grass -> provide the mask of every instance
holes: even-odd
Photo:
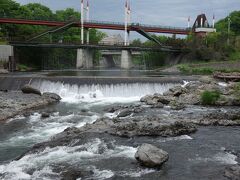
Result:
[[[204,105],[214,105],[216,102],[220,97],[220,92],[216,91],[204,91],[201,95],[201,103]]]
[[[7,42],[5,41],[1,41],[0,39],[0,45],[7,45]]]
[[[238,51],[233,53],[232,53],[229,58],[231,61],[235,61],[240,60],[240,52]]]
[[[234,88],[234,93],[236,97],[240,100],[240,82],[239,82],[235,84],[233,90]]]
[[[195,74],[208,75],[212,74],[214,71],[214,69],[206,67],[191,67],[191,66],[186,64],[181,64],[183,65],[179,65],[177,68],[183,73],[188,74]]]
[[[235,66],[234,64],[239,63],[236,61],[225,61],[221,62],[215,62],[192,64],[181,64],[176,67],[181,71],[179,72],[181,72],[185,74],[189,74],[206,75],[210,75],[214,73],[215,72],[231,73],[234,72],[240,72],[240,69],[237,67],[240,65]],[[223,63],[229,64],[229,67],[227,64],[226,67],[221,67],[222,62]],[[233,67],[230,67],[231,66]]]
[[[29,67],[23,64],[18,64],[17,67],[18,70],[21,71],[26,71],[30,68]]]

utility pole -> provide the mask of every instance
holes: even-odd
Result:
[[[87,12],[87,21],[88,23],[90,19],[89,14],[90,14],[89,9],[89,0],[87,2],[87,10],[86,8]],[[87,29],[87,44],[89,44],[89,29]]]
[[[81,0],[81,44],[84,44],[84,0]]]
[[[127,31],[128,21],[128,4],[127,0],[126,0],[125,5],[125,32],[124,30],[125,36],[124,41],[124,45],[127,46],[127,39],[128,35]]]
[[[214,29],[215,27],[215,14],[213,14],[213,20],[212,25]]]
[[[190,20],[191,20],[189,15],[188,20],[188,30],[190,27]]]
[[[230,33],[231,23],[231,19],[229,14],[228,19],[228,37],[227,44],[230,45]]]
[[[131,20],[131,13],[130,0],[128,3],[128,8],[127,12],[128,18],[127,17],[128,21],[128,25],[130,28]],[[130,31],[127,31],[128,35],[127,45],[130,45]]]

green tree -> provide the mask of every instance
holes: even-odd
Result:
[[[240,11],[233,11],[235,12],[230,13],[231,26],[231,31],[236,35],[240,35]],[[223,19],[218,21],[216,24],[217,31],[220,32],[226,32],[224,33],[228,32],[228,17],[227,17]]]

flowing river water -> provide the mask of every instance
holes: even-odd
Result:
[[[50,106],[34,113],[27,117],[19,116],[2,123],[0,127],[0,178],[5,179],[61,179],[59,173],[54,169],[60,169],[61,172],[68,168],[81,170],[83,174],[86,172],[92,172],[84,174],[84,179],[175,179],[179,180],[194,179],[225,179],[223,173],[225,167],[239,163],[235,152],[240,152],[239,139],[240,133],[238,127],[200,127],[198,131],[194,134],[168,138],[156,137],[146,137],[124,138],[108,135],[103,135],[99,137],[95,137],[90,135],[87,141],[77,146],[60,146],[52,148],[47,148],[41,152],[26,155],[19,160],[14,160],[23,153],[30,149],[34,144],[50,140],[52,136],[58,134],[68,127],[81,127],[88,123],[92,123],[102,116],[113,117],[117,114],[106,113],[105,109],[112,106],[122,104],[139,104],[139,99],[146,94],[161,93],[176,85],[172,83],[143,83],[104,85],[100,84],[96,85],[71,85],[47,81],[35,81],[31,83],[43,92],[55,92],[61,96],[62,100],[59,104]],[[160,169],[153,169],[145,168],[139,165],[134,158],[138,146],[143,143],[148,143],[153,144],[167,151],[170,157],[169,161]],[[43,119],[41,118],[41,112],[51,112],[51,117]],[[162,115],[168,115],[168,110],[164,110]],[[191,109],[192,113],[196,110]]]

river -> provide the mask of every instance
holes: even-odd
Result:
[[[199,129],[195,134],[176,137],[162,138],[164,137],[146,137],[124,138],[108,135],[103,135],[97,137],[90,135],[84,139],[81,145],[75,146],[60,146],[52,148],[47,148],[41,152],[29,154],[18,160],[13,160],[37,143],[46,141],[51,139],[51,137],[61,132],[68,127],[81,127],[88,123],[92,123],[101,117],[116,117],[115,113],[106,113],[105,109],[120,104],[140,104],[139,99],[146,94],[162,93],[177,84],[171,83],[128,83],[112,84],[76,85],[64,84],[59,82],[41,81],[33,81],[32,85],[38,88],[43,92],[55,92],[61,96],[62,100],[59,104],[50,106],[43,109],[39,110],[27,117],[21,116],[11,119],[0,125],[0,178],[5,179],[61,179],[65,169],[71,169],[74,173],[76,170],[81,171],[82,179],[173,179],[181,180],[194,179],[225,179],[223,176],[224,168],[239,162],[235,152],[240,152],[239,139],[240,133],[238,127],[199,127]],[[169,161],[160,169],[153,169],[145,168],[139,165],[134,158],[138,146],[144,143],[151,143],[167,151],[170,157]],[[41,112],[50,112],[51,116],[45,119],[41,118]],[[167,109],[163,109],[160,115],[167,116],[171,112]],[[199,110],[192,108],[192,113]]]

